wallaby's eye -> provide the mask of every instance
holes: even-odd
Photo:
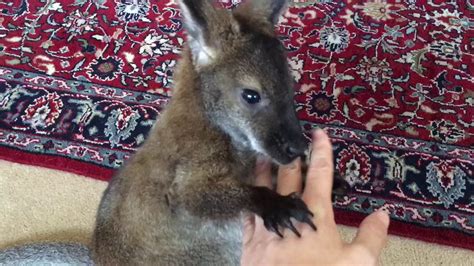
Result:
[[[243,89],[243,90],[241,94],[242,98],[249,104],[256,104],[260,102],[261,98],[259,93],[253,90],[249,89]]]

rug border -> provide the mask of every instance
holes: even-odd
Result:
[[[23,164],[37,166],[68,172],[104,181],[108,181],[113,174],[115,170],[101,166],[88,162],[84,162],[55,155],[52,155],[33,153],[9,147],[0,146],[0,159],[3,160]]]
[[[0,159],[22,164],[38,166],[72,173],[107,182],[116,170],[68,158],[52,155],[32,153],[4,146],[0,146]],[[389,230],[390,234],[437,244],[471,250],[474,251],[474,243],[473,238],[463,233],[441,228],[433,229],[414,224],[410,224],[391,219]],[[358,227],[361,222],[367,215],[362,213],[335,208],[335,219],[337,223],[342,225]]]

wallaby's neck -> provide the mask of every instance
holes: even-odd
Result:
[[[203,105],[201,91],[201,82],[198,74],[192,62],[191,55],[189,48],[185,47],[182,52],[181,57],[174,72],[175,77],[174,79],[175,81],[172,104],[175,105],[186,105],[191,112],[199,112],[204,114],[204,110]],[[189,106],[191,104],[194,106]]]

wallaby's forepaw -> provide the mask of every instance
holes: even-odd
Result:
[[[261,215],[267,230],[274,232],[281,237],[283,237],[282,233],[279,230],[280,227],[289,229],[294,232],[297,236],[301,236],[290,220],[291,217],[298,221],[306,223],[316,231],[316,227],[312,221],[313,213],[308,208],[306,204],[299,197],[296,192],[286,196],[279,195],[277,194],[271,199],[267,199],[269,201],[263,209]]]

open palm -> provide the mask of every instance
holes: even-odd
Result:
[[[281,238],[265,229],[262,219],[255,215],[249,216],[245,223],[243,250],[241,265],[299,265],[303,264],[318,265],[376,265],[380,254],[387,240],[387,230],[389,223],[389,218],[387,214],[380,210],[366,217],[361,224],[357,235],[351,243],[346,243],[341,239],[336,226],[331,200],[331,194],[333,178],[333,164],[331,144],[327,135],[321,130],[316,130],[313,135],[313,149],[305,188],[302,192],[301,162],[297,160],[288,166],[280,166],[277,183],[277,192],[284,195],[296,192],[302,193],[302,198],[314,214],[313,221],[317,228],[315,232],[310,226],[300,223],[294,223],[297,230],[302,234],[300,238],[290,230],[281,231],[285,237]],[[271,187],[271,179],[269,163],[262,162],[257,165],[257,185]]]

